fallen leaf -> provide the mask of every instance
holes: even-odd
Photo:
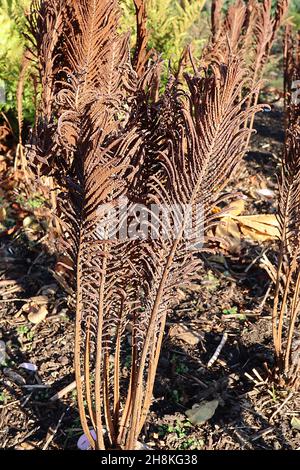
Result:
[[[6,220],[7,212],[6,214],[6,209],[5,207],[1,207],[0,210],[0,220],[1,222]]]
[[[203,424],[207,421],[212,418],[219,404],[219,400],[213,400],[211,401],[204,401],[200,404],[196,404],[190,409],[186,411],[186,414],[189,420],[192,424],[197,425]]]
[[[216,227],[215,236],[220,239],[220,246],[225,249],[233,252],[237,252],[239,250],[241,242],[241,233],[239,229],[238,223],[229,216],[223,218]]]
[[[292,428],[296,429],[296,430],[300,431],[300,419],[294,416],[291,420],[291,424]]]
[[[191,345],[195,345],[199,343],[199,341],[203,339],[202,334],[194,330],[189,328],[185,325],[181,324],[177,324],[177,325],[172,326],[169,331],[169,336],[172,337],[176,337],[176,338],[185,342]]]
[[[232,201],[228,206],[225,211],[225,217],[228,216],[239,216],[245,209],[245,199],[242,199],[242,198],[235,201]]]
[[[28,302],[32,305],[34,304],[38,305],[45,304],[49,302],[49,299],[47,295],[40,295],[36,296],[30,297],[30,302]]]
[[[0,159],[0,174],[5,172],[7,169],[7,164],[1,157]]]
[[[275,214],[257,214],[259,215],[245,216],[240,216],[234,219],[237,221],[244,236],[251,238],[257,241],[263,241],[275,239],[279,237],[279,223],[277,218]]]
[[[31,216],[26,216],[23,220],[23,227],[26,228],[30,226],[34,221],[34,218]]]
[[[32,306],[30,307],[30,311],[28,315],[28,319],[31,323],[36,324],[38,324],[43,321],[46,317],[48,313],[48,310],[46,306],[44,305],[40,305],[42,306]]]
[[[14,449],[17,450],[23,451],[26,450],[37,450],[37,449],[36,445],[30,442],[23,442],[20,444],[15,446]]]
[[[267,214],[247,215],[243,216],[234,214],[233,210],[232,212],[223,217],[222,217],[215,230],[215,237],[220,240],[220,246],[228,251],[237,252],[239,251],[242,237],[249,238],[255,241],[261,241],[273,240],[279,237],[279,224],[275,214]]]

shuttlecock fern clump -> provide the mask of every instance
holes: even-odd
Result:
[[[92,449],[118,448],[134,450],[151,404],[155,377],[167,315],[177,301],[178,285],[189,285],[195,275],[198,263],[197,253],[204,247],[206,230],[215,222],[211,209],[218,200],[221,191],[246,151],[254,115],[263,108],[255,103],[257,87],[253,70],[245,63],[243,47],[236,48],[237,37],[228,37],[220,43],[213,38],[201,58],[190,56],[192,72],[179,81],[170,71],[167,86],[160,92],[160,59],[148,59],[147,32],[145,26],[146,10],[142,2],[135,0],[138,34],[135,54],[131,58],[129,34],[119,32],[120,9],[117,0],[47,1],[35,4],[31,23],[35,24],[43,89],[39,114],[33,140],[29,148],[30,157],[42,173],[52,175],[59,190],[58,211],[63,229],[62,242],[69,263],[76,304],[75,347],[75,369],[80,419]],[[236,14],[231,26],[238,30],[239,18]],[[123,373],[129,357],[130,373]]]

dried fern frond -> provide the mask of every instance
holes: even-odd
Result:
[[[135,5],[136,13],[137,37],[134,55],[133,61],[133,65],[139,77],[142,77],[146,67],[149,56],[149,52],[147,50],[148,41],[149,33],[147,27],[147,6],[148,0],[133,0]]]
[[[285,32],[284,55],[284,85],[285,107],[286,128],[291,122],[295,122],[300,111],[299,106],[297,103],[297,99],[299,95],[297,80],[299,80],[300,72],[300,32],[298,32],[296,37],[294,37],[292,27],[291,25],[287,25]],[[294,93],[295,98],[293,99],[292,93]]]
[[[222,12],[223,0],[212,0],[211,9],[211,26],[212,38],[213,42],[216,42],[220,33],[221,28]]]
[[[212,21],[212,29],[213,33],[211,42],[208,48],[207,52],[218,53],[220,58],[224,59],[232,51],[240,53],[249,68],[251,79],[249,82],[249,90],[253,90],[256,86],[256,91],[252,96],[252,102],[248,102],[248,106],[257,104],[261,87],[264,70],[266,64],[277,32],[282,23],[289,6],[289,0],[278,0],[276,4],[275,13],[272,13],[272,0],[264,0],[260,2],[257,0],[249,0],[249,2],[244,2],[244,0],[237,0],[230,5],[224,15],[220,14],[224,2],[219,1],[213,2]],[[251,117],[250,128],[253,128],[253,119]],[[249,138],[248,136],[247,147],[249,143]]]
[[[80,4],[69,2],[71,14],[65,29],[65,65],[59,82],[60,88],[57,98],[60,113],[57,128],[57,144],[60,151],[54,163],[54,175],[65,191],[59,198],[62,221],[66,233],[65,246],[74,267],[76,298],[75,363],[79,411],[83,428],[92,446],[101,449],[118,445],[118,429],[120,418],[120,386],[124,387],[120,380],[121,350],[126,344],[125,328],[129,320],[132,307],[132,280],[135,252],[129,242],[108,237],[106,225],[112,222],[111,211],[115,208],[121,209],[118,203],[135,193],[134,176],[138,170],[144,154],[143,142],[146,137],[150,109],[144,102],[150,99],[155,68],[144,75],[139,85],[130,64],[129,37],[118,33],[118,20],[119,12],[117,2],[108,0],[103,2],[87,1]],[[95,444],[90,431],[91,425],[96,429],[97,439]],[[103,434],[104,425],[108,431],[105,441]]]
[[[275,13],[272,12],[272,0],[264,0],[260,2],[256,0],[249,0],[247,3],[242,0],[237,0],[229,6],[225,14],[221,16],[221,9],[223,2],[219,0],[213,3],[212,26],[212,32],[216,29],[216,21],[218,25],[217,29],[218,33],[213,33],[212,44],[215,44],[215,48],[227,49],[226,43],[229,42],[231,51],[240,50],[243,55],[245,62],[252,71],[253,80],[253,84],[257,82],[263,74],[265,64],[269,56],[271,48],[278,30],[282,23],[289,6],[289,0],[278,0],[276,4]]]
[[[58,49],[63,26],[63,15],[64,11],[63,2],[59,0],[34,0],[31,5],[31,9],[27,19],[29,32],[26,36],[28,40],[30,53],[35,58],[40,78],[41,86],[40,112],[49,123],[51,119],[52,108],[55,100],[55,92],[54,83],[57,78],[58,66]]]
[[[133,448],[144,423],[151,403],[153,384],[160,351],[166,317],[176,301],[176,287],[189,282],[197,267],[198,262],[195,252],[201,251],[199,236],[203,236],[203,231],[211,222],[211,208],[218,196],[220,189],[244,154],[245,136],[249,132],[244,123],[251,114],[259,111],[262,107],[243,109],[244,100],[239,101],[239,94],[247,79],[247,72],[237,57],[230,57],[229,63],[225,65],[216,61],[206,70],[204,75],[186,76],[189,93],[183,93],[177,83],[171,80],[161,101],[156,138],[151,146],[155,157],[153,164],[156,170],[149,176],[146,194],[149,205],[154,204],[163,211],[165,203],[170,207],[178,206],[186,211],[176,237],[172,236],[175,222],[163,226],[162,233],[156,232],[156,237],[138,244],[136,250],[138,254],[136,274],[133,278],[139,295],[133,321],[132,356],[135,364],[131,374],[131,385],[130,394],[125,406],[119,440],[120,445],[128,449]],[[185,238],[189,216],[193,219],[189,240]],[[202,212],[193,218],[193,214],[188,215],[187,208],[192,208],[195,214],[197,206],[202,208]]]
[[[279,210],[278,214],[280,226],[280,247],[277,270],[277,278],[274,297],[273,320],[273,336],[276,358],[276,364],[275,377],[282,383],[299,388],[300,358],[300,340],[296,325],[299,320],[300,302],[300,164],[300,120],[299,93],[293,88],[293,84],[300,80],[299,53],[299,46],[298,39],[293,39],[292,30],[288,27],[286,32],[285,45],[285,80],[286,124],[285,149],[282,161],[282,170],[280,182]],[[287,325],[287,331],[285,331],[285,317]]]
[[[165,91],[158,98],[159,62],[146,70],[139,80],[131,65],[128,35],[118,33],[119,10],[117,0],[85,0],[81,2],[67,0],[63,26],[58,44],[60,66],[55,74],[53,85],[57,93],[50,142],[56,149],[44,160],[47,165],[51,154],[51,172],[63,191],[59,198],[65,248],[72,262],[76,294],[75,369],[80,417],[83,429],[93,449],[117,448],[134,449],[151,404],[153,388],[167,314],[174,305],[178,285],[189,284],[199,264],[196,253],[201,251],[201,238],[214,221],[211,210],[230,175],[242,158],[251,129],[248,124],[262,107],[247,105],[256,89],[241,99],[242,90],[248,87],[249,72],[237,47],[237,54],[229,49],[221,60],[217,52],[206,57],[207,65],[197,68],[180,83],[171,75]],[[167,206],[180,208],[173,217],[160,223],[157,211],[164,212]],[[144,222],[151,231],[145,238],[140,227]],[[136,225],[137,213],[141,203],[143,216]],[[55,42],[48,30],[47,42]],[[131,364],[129,373],[125,363],[129,357]],[[97,433],[95,442],[91,428]],[[125,237],[118,235],[125,230]]]
[[[60,48],[64,24],[65,5],[63,1],[59,0],[34,0],[31,5],[31,9],[27,19],[28,25],[28,33],[26,33],[28,44],[28,50],[27,54],[34,62],[36,66],[39,79],[40,89],[40,93],[38,108],[36,111],[35,129],[31,139],[30,144],[27,148],[27,158],[34,172],[39,175],[50,175],[57,149],[55,141],[56,123],[58,112],[56,100],[56,95],[58,91],[57,83],[59,70],[62,65],[61,61],[62,57]]]

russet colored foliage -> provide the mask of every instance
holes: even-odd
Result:
[[[75,365],[79,410],[82,425],[93,449],[115,448],[134,449],[151,404],[153,387],[167,316],[177,301],[177,287],[190,284],[197,270],[199,250],[189,250],[184,236],[185,218],[176,238],[167,235],[173,227],[165,226],[163,235],[158,229],[156,237],[144,239],[110,239],[97,230],[103,221],[103,212],[98,207],[116,207],[121,200],[128,201],[131,208],[141,202],[151,215],[152,204],[163,209],[164,205],[202,206],[204,231],[215,222],[211,209],[219,200],[221,189],[225,186],[247,149],[255,114],[264,108],[257,104],[262,69],[287,6],[287,1],[279,1],[275,16],[271,15],[271,1],[236,1],[225,16],[221,13],[222,1],[213,1],[212,36],[201,57],[193,57],[190,50],[186,55],[191,64],[192,73],[169,75],[167,86],[162,90],[160,86],[161,61],[147,48],[146,2],[136,0],[137,24],[137,41],[135,53],[131,60],[129,34],[120,34],[118,26],[120,12],[117,0],[46,0],[33,3],[29,23],[34,39],[31,52],[36,52],[42,90],[34,134],[28,148],[28,157],[37,173],[52,176],[58,188],[58,214],[63,228],[62,244],[72,266],[72,284],[76,298]],[[131,360],[130,374],[123,374],[125,363],[129,328],[131,333],[129,355]],[[97,438],[95,443],[90,428],[95,428]]]

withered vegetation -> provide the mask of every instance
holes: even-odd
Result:
[[[201,248],[189,249],[184,233],[188,220],[185,216],[175,239],[171,235],[173,224],[155,230],[155,237],[119,239],[108,237],[105,207],[116,208],[122,200],[132,214],[137,204],[143,204],[150,219],[153,203],[162,210],[165,205],[202,206],[204,235],[216,220],[211,208],[224,196],[222,190],[245,154],[252,131],[255,114],[264,108],[258,101],[262,75],[274,39],[288,5],[288,0],[279,0],[273,16],[271,0],[245,2],[238,0],[222,15],[223,1],[212,1],[212,35],[201,57],[194,57],[190,50],[187,55],[193,72],[180,74],[170,72],[166,87],[160,85],[161,62],[147,46],[147,2],[135,0],[137,19],[137,43],[133,57],[130,50],[129,34],[120,34],[118,26],[120,13],[117,0],[42,0],[33,3],[28,25],[34,38],[31,48],[39,71],[42,91],[34,131],[26,153],[36,175],[51,177],[57,192],[57,213],[62,229],[61,248],[70,259],[72,285],[76,299],[75,364],[79,410],[82,426],[92,448],[134,449],[150,408],[155,377],[167,316],[177,301],[177,287],[190,285],[197,270]],[[290,256],[291,266],[286,272],[285,297],[295,284],[289,338],[284,358],[287,368],[292,360],[292,333],[299,304],[299,241],[294,229],[299,222],[297,210],[299,195],[299,157],[298,122],[290,111],[282,184],[281,220],[283,233],[277,292],[278,297],[285,258]],[[125,358],[123,351],[128,350],[127,329],[131,332],[130,356],[131,368],[128,378],[122,372]],[[277,332],[276,354],[281,357],[281,333]],[[196,222],[190,242],[195,238],[200,226]],[[282,322],[285,307],[283,302],[278,321]],[[91,433],[92,427],[96,432],[96,443]],[[288,81],[294,72],[288,71]]]

